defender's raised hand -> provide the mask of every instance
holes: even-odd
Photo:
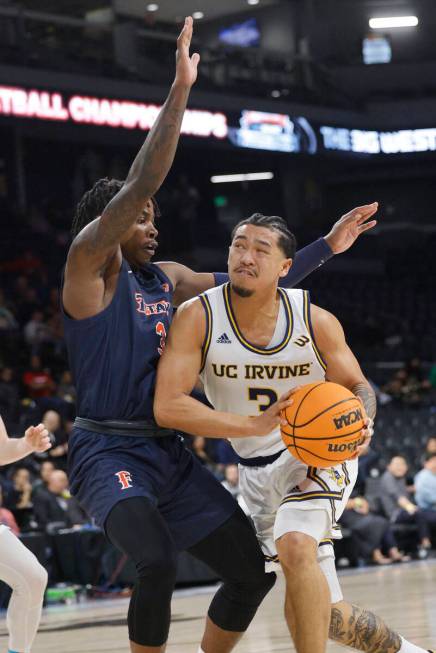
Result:
[[[339,254],[344,252],[350,248],[361,234],[377,225],[377,220],[368,220],[378,211],[378,202],[371,203],[373,204],[358,207],[341,217],[333,226],[331,230],[325,238],[326,241],[332,250],[334,254]]]
[[[175,82],[186,86],[191,87],[195,82],[197,78],[197,69],[200,58],[200,54],[194,53],[191,57],[189,52],[193,31],[193,20],[190,16],[185,19],[184,26],[177,40],[176,65],[176,75]]]

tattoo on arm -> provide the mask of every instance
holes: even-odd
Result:
[[[361,399],[367,414],[371,419],[375,419],[377,404],[376,400],[376,396],[374,392],[370,386],[364,383],[360,383],[353,387],[352,391],[355,395]]]
[[[388,628],[386,624],[376,615],[359,607],[352,605],[349,617],[344,619],[344,614],[339,608],[332,608],[329,634],[329,638],[344,645],[349,646],[365,653],[397,653],[401,647],[401,639],[399,635]]]
[[[143,210],[146,200],[156,193],[163,182],[173,162],[179,138],[184,113],[189,95],[189,89],[173,86],[161,111],[146,140],[137,155],[130,169],[124,186],[104,210],[104,228],[100,228],[98,234],[98,243],[93,243],[98,247],[107,247],[117,244],[124,233],[132,226]]]

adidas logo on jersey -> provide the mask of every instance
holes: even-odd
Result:
[[[230,340],[225,332],[218,338],[217,338],[216,342],[220,344],[231,344],[231,340]]]

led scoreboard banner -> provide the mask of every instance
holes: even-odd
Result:
[[[382,131],[354,129],[321,125],[314,126],[304,116],[292,117],[285,114],[245,109],[238,113],[229,114],[199,109],[186,109],[180,133],[190,136],[225,141],[235,147],[298,154],[312,155],[333,152],[371,155],[428,152],[436,151],[436,128],[406,129],[395,131]],[[162,106],[151,103],[78,95],[68,95],[64,93],[0,85],[0,116],[23,118],[116,128],[150,130]]]
[[[66,98],[63,94],[37,90],[27,90],[23,88],[0,86],[0,115],[77,123],[82,124],[133,129],[149,130],[153,124],[162,106],[129,101],[76,95]],[[211,137],[219,139],[225,139],[228,132],[226,115],[219,113],[213,113],[209,111],[187,109],[182,124],[182,133],[198,137]]]
[[[381,132],[370,130],[360,130],[323,126],[319,128],[325,150],[371,154],[391,154],[436,151],[436,128],[412,129],[406,129],[395,131],[385,131]]]

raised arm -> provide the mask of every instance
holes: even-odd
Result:
[[[316,344],[327,366],[326,373],[327,380],[343,385],[352,391],[362,402],[368,417],[374,419],[376,412],[376,395],[364,375],[356,358],[346,342],[344,332],[340,322],[331,313],[317,306],[311,306],[311,317]]]
[[[129,231],[146,208],[149,201],[162,184],[173,162],[179,138],[181,126],[190,90],[196,79],[199,55],[195,53],[190,58],[189,51],[192,34],[192,18],[188,17],[177,41],[176,66],[176,73],[174,82],[159,115],[132,165],[122,188],[108,204],[101,215],[86,226],[76,237],[69,251],[65,275],[64,303],[68,311],[70,305],[75,305],[75,291],[92,295],[90,302],[103,302],[105,286],[102,273],[117,254],[120,259],[120,244],[130,236]]]
[[[212,438],[239,437],[269,434],[280,422],[280,410],[293,402],[284,397],[259,416],[253,417],[242,416],[214,410],[190,396],[198,377],[202,362],[202,348],[206,326],[204,310],[198,298],[181,306],[178,310],[172,324],[166,346],[158,366],[157,382],[154,403],[154,415],[157,423],[164,427],[172,428],[196,435]]]
[[[293,287],[300,283],[307,276],[335,255],[347,251],[354,243],[361,234],[374,227],[378,221],[371,219],[378,209],[378,204],[374,203],[353,209],[338,220],[326,236],[315,241],[297,252],[291,268],[287,276],[280,280],[280,287]],[[171,279],[175,288],[174,302],[177,305],[203,292],[216,285],[220,285],[229,281],[227,273],[197,273],[183,265],[177,263],[167,262],[159,264]]]
[[[42,424],[35,427],[31,426],[26,431],[24,437],[20,438],[9,438],[2,418],[0,416],[0,465],[6,465],[17,461],[34,452],[44,452],[52,446],[49,439],[48,432]]]
[[[360,235],[377,225],[377,221],[369,219],[378,211],[378,203],[357,207],[340,218],[325,237],[321,238],[298,251],[292,266],[287,276],[280,281],[280,287],[293,287],[297,285],[312,272],[323,264],[334,255],[347,251],[354,243]]]

